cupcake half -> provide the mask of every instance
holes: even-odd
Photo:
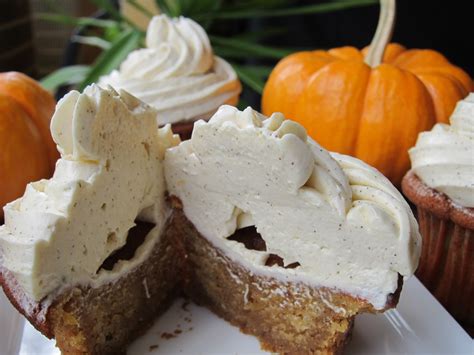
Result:
[[[417,207],[421,232],[423,239],[423,249],[417,274],[426,286],[458,321],[472,330],[474,326],[474,275],[473,269],[474,259],[474,94],[471,93],[468,97],[458,103],[450,119],[450,124],[436,124],[431,131],[421,133],[415,146],[409,152],[412,165],[411,169],[404,178],[402,184],[403,192]]]
[[[237,105],[241,89],[241,85],[236,74],[231,65],[221,58],[214,55],[207,35],[203,28],[191,19],[181,17],[173,19],[163,15],[153,17],[148,27],[146,38],[146,44],[147,48],[139,49],[131,53],[121,65],[119,70],[115,70],[111,74],[100,79],[99,84],[108,84],[118,89],[124,89],[153,107],[158,111],[158,124],[163,125],[169,123],[173,124],[173,130],[187,138],[192,130],[193,122],[199,119],[209,119],[221,104]]]

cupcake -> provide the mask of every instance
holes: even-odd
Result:
[[[201,26],[192,20],[184,17],[172,19],[164,15],[154,16],[148,27],[146,38],[146,48],[133,51],[121,65],[119,69],[100,79],[99,84],[104,85],[108,84],[117,89],[124,89],[155,108],[158,112],[157,120],[160,126],[169,123],[173,125],[174,132],[181,134],[183,138],[188,138],[193,126],[193,122],[199,119],[209,119],[221,104],[237,105],[241,89],[241,85],[236,74],[231,65],[221,58],[214,55],[207,34]]]
[[[417,275],[426,286],[460,323],[472,330],[474,325],[474,274],[473,269],[474,253],[474,95],[472,92],[468,97],[458,103],[450,119],[450,124],[436,124],[431,131],[421,133],[415,146],[409,150],[412,167],[402,181],[403,193],[417,206],[419,223],[423,240],[423,249]]]

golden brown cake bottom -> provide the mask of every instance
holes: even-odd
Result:
[[[45,301],[37,303],[28,300],[6,269],[0,272],[0,281],[6,294],[12,303],[40,331],[49,338],[55,338],[57,345],[63,354],[90,354],[125,353],[127,345],[149,328],[158,315],[165,311],[174,299],[178,289],[179,275],[182,269],[183,260],[177,248],[171,244],[177,238],[172,235],[176,230],[169,223],[163,234],[153,248],[147,260],[115,281],[96,288],[86,287],[74,287],[59,294],[49,306]],[[150,230],[141,223],[128,235],[143,240],[144,235]]]
[[[362,312],[376,312],[369,303],[346,294],[325,288],[314,288],[301,283],[282,282],[273,278],[254,274],[243,266],[231,260],[221,251],[215,247],[194,228],[181,211],[177,210],[175,214],[176,228],[181,229],[176,235],[182,236],[186,252],[186,277],[183,290],[198,304],[204,305],[221,317],[240,328],[244,333],[256,336],[259,340],[263,349],[274,352],[297,354],[335,354],[341,352],[350,339],[355,315]],[[386,308],[394,307],[398,301],[402,278],[396,293],[388,298]]]
[[[445,195],[429,187],[420,180],[413,172],[409,172],[402,181],[403,192],[417,207],[418,220],[423,241],[419,265],[416,275],[430,291],[450,313],[456,319],[474,336],[474,274],[473,270],[474,260],[474,208],[464,208],[455,204]]]

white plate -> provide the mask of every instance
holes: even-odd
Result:
[[[23,334],[24,324],[25,322],[23,318],[10,303],[0,287],[0,354],[16,354],[19,352]]]
[[[417,279],[413,277],[405,284],[401,299],[397,309],[378,315],[363,315],[357,317],[352,340],[347,349],[346,354],[392,354],[396,353],[415,354],[474,354],[473,341]],[[237,328],[220,319],[205,308],[190,304],[183,308],[184,301],[180,299],[162,316],[148,332],[129,347],[128,354],[171,354],[175,353],[202,354],[218,353],[245,354],[259,354],[264,353],[260,348],[257,340],[253,337],[242,334]],[[46,339],[26,321],[19,353],[23,355],[59,354],[52,341]],[[15,339],[22,332],[13,332],[13,328],[18,325],[18,316],[12,321],[12,314],[4,318],[5,301],[0,299],[1,316],[0,321],[0,354],[5,349],[11,349],[9,354],[16,354]]]

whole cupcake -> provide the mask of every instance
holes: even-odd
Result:
[[[402,183],[403,193],[417,206],[419,223],[423,241],[423,248],[417,275],[429,289],[456,319],[472,333],[474,326],[474,231],[474,93],[470,93],[468,97],[458,103],[450,119],[450,125],[437,123],[431,131],[420,133],[415,147],[410,149],[411,169],[404,178]]]
[[[108,84],[117,89],[124,89],[155,108],[158,112],[158,122],[160,126],[171,122],[174,132],[187,139],[190,135],[194,121],[211,117],[222,104],[236,105],[241,91],[241,85],[236,74],[231,65],[221,58],[214,55],[208,36],[202,27],[191,19],[181,17],[172,19],[164,15],[154,16],[149,25],[146,36],[146,48],[133,51],[121,65],[119,69],[100,79],[99,84],[104,85]]]

